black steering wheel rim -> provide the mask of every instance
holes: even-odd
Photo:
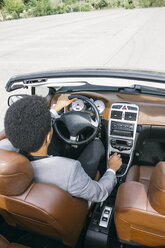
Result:
[[[58,135],[62,140],[68,144],[75,145],[82,145],[87,144],[95,138],[97,134],[100,122],[100,116],[97,108],[93,102],[86,97],[81,95],[72,95],[68,97],[70,98],[68,99],[72,99],[77,98],[82,100],[90,104],[90,105],[93,109],[96,117],[96,121],[92,123],[92,118],[91,120],[91,124],[89,121],[89,125],[90,127],[90,123],[93,129],[93,133],[86,139],[81,141],[77,141],[75,137],[70,136],[70,139],[66,138],[61,132],[58,127],[57,123],[60,118],[55,119],[54,124],[54,128]],[[83,114],[81,112],[72,111],[74,112],[68,112],[68,116],[70,115],[72,118],[72,115],[77,116],[75,115],[79,116]],[[64,117],[65,113],[61,115]],[[86,113],[88,116],[89,114]],[[85,118],[85,115],[84,116]]]

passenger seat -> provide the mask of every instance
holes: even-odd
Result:
[[[119,239],[121,243],[126,243],[130,244],[136,243],[136,247],[141,244],[150,247],[165,247],[165,162],[159,162],[155,167],[149,166],[132,166],[129,171],[125,183],[121,184],[118,190],[115,206],[115,213],[114,215],[116,228]]]

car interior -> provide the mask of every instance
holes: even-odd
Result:
[[[55,247],[64,248],[68,247],[85,248],[104,248],[165,247],[165,118],[165,97],[157,92],[151,91],[142,92],[138,89],[131,90],[120,88],[120,90],[113,90],[106,87],[94,85],[90,88],[85,89],[81,86],[73,86],[53,87],[53,84],[39,88],[33,81],[31,88],[32,94],[40,94],[48,90],[45,96],[49,103],[50,107],[54,105],[61,94],[71,94],[70,98],[78,99],[68,107],[58,113],[58,118],[52,120],[54,131],[49,151],[50,155],[67,157],[76,159],[84,147],[93,139],[101,139],[106,152],[104,159],[100,165],[95,180],[99,179],[107,169],[107,159],[115,152],[120,153],[123,162],[121,168],[116,172],[117,184],[111,194],[104,202],[98,203],[92,202],[89,207],[87,201],[73,197],[55,185],[43,183],[37,183],[33,181],[33,169],[28,159],[16,152],[0,149],[0,234],[0,247],[35,247],[48,248]],[[19,94],[9,96],[9,105],[20,97],[27,96]],[[0,140],[7,138],[3,130],[0,134]]]

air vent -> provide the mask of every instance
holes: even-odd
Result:
[[[129,112],[125,112],[125,118],[123,119],[131,121],[136,121],[136,118],[137,114],[135,113]]]
[[[112,109],[121,109],[122,105],[114,105],[113,104]]]
[[[111,111],[111,118],[114,119],[120,119],[121,121],[122,117],[122,111]]]

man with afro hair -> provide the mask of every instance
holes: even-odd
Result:
[[[90,201],[100,202],[105,200],[109,195],[116,184],[116,172],[120,167],[122,163],[120,156],[116,153],[110,156],[108,163],[109,167],[102,177],[98,182],[92,180],[95,174],[100,161],[104,153],[104,147],[100,140],[94,140],[84,149],[83,156],[88,157],[94,157],[99,161],[90,166],[86,163],[81,164],[80,161],[63,157],[55,156],[48,156],[48,148],[52,138],[53,131],[51,118],[51,114],[55,117],[62,108],[69,106],[76,99],[68,100],[68,93],[59,97],[55,106],[50,109],[46,99],[39,96],[27,96],[17,101],[9,107],[6,113],[4,122],[7,139],[0,141],[0,148],[16,151],[27,157],[31,162],[34,172],[34,180],[37,182],[42,182],[54,184],[60,187],[73,196],[83,198]]]
[[[36,152],[41,148],[44,142],[45,138],[51,130],[51,115],[49,110],[49,106],[45,98],[39,97],[41,96],[29,96],[25,97],[11,105],[8,109],[5,116],[5,120],[4,124],[7,137],[14,147],[20,149],[20,151],[29,154]]]

